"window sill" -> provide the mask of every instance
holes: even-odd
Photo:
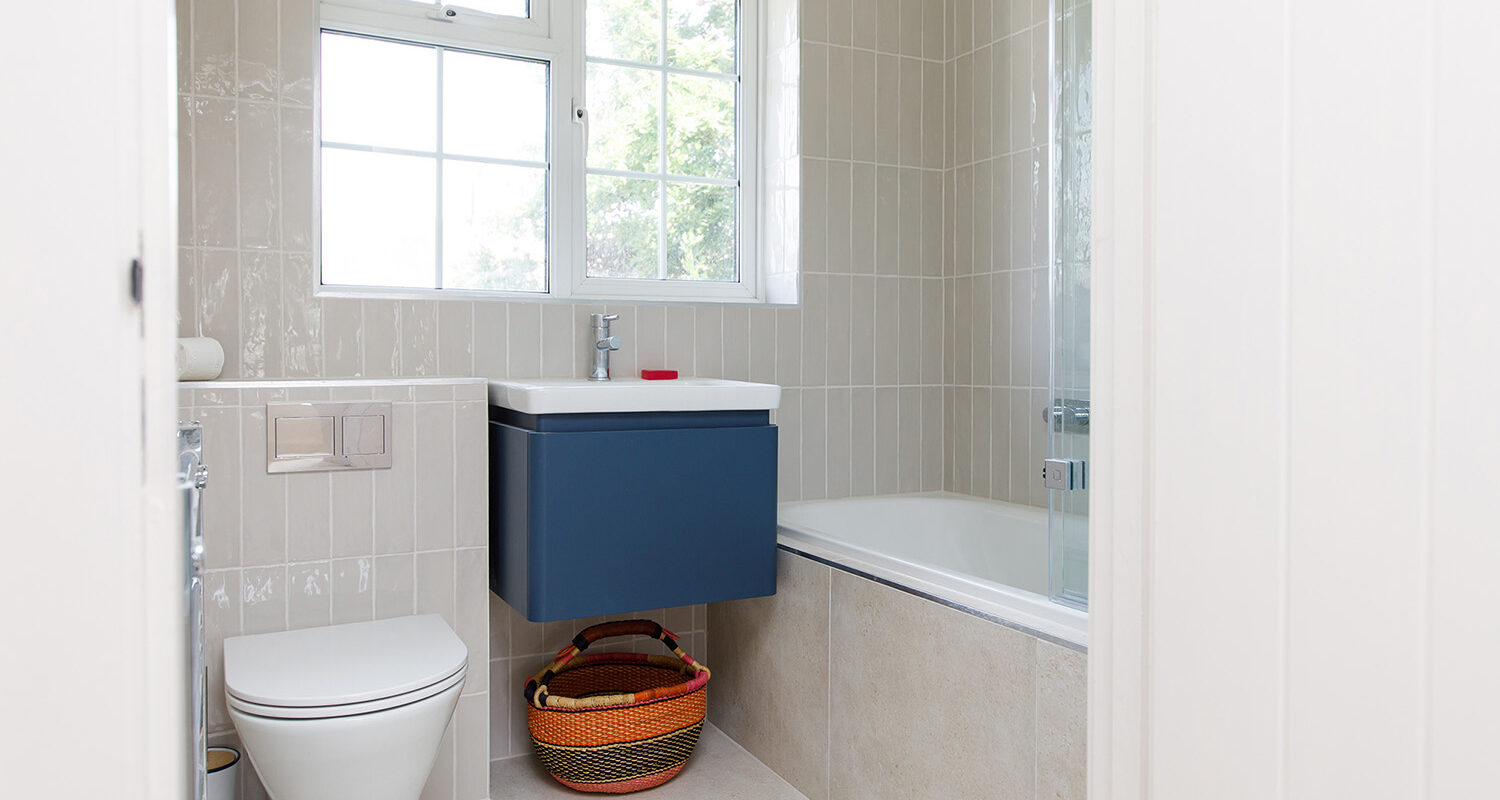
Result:
[[[730,305],[788,307],[797,306],[798,302],[780,303],[750,296],[673,295],[577,294],[565,297],[539,292],[526,292],[343,286],[318,286],[313,293],[314,298],[379,300],[399,300],[489,302],[594,305]]]

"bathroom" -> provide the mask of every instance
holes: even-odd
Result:
[[[1488,311],[1487,231],[1500,164],[1473,117],[1495,114],[1482,47],[1500,12],[1434,2],[1223,9],[1148,0],[471,0],[122,0],[111,11],[40,23],[5,54],[4,225],[6,325],[8,360],[6,399],[24,453],[4,473],[16,573],[1,585],[16,693],[0,775],[27,797],[217,798],[392,796],[470,800],[563,796],[587,787],[538,728],[569,651],[613,631],[586,659],[671,660],[712,697],[650,795],[737,798],[1484,797],[1500,696],[1483,671],[1500,647],[1493,617],[1493,469],[1463,460],[1500,442],[1471,402],[1495,391],[1500,323]],[[199,744],[247,757],[219,770]]]

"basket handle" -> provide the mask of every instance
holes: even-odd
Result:
[[[549,696],[546,687],[556,674],[593,643],[606,638],[635,635],[649,636],[663,642],[681,662],[698,676],[687,685],[695,687],[700,679],[705,682],[710,671],[681,649],[676,635],[654,621],[641,619],[597,623],[578,633],[568,645],[564,647],[550,663],[526,682],[523,688],[523,698],[530,704],[539,708],[612,705],[620,705],[643,701],[668,695],[658,689],[635,693],[593,697],[583,701]]]

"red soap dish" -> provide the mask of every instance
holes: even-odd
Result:
[[[679,374],[677,370],[653,369],[642,369],[639,376],[644,380],[670,380],[677,379]]]

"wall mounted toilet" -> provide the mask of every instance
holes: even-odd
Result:
[[[468,654],[465,645],[438,615],[425,615],[231,638],[223,646],[228,710],[248,757],[273,800],[417,800],[427,779],[465,680]]]

